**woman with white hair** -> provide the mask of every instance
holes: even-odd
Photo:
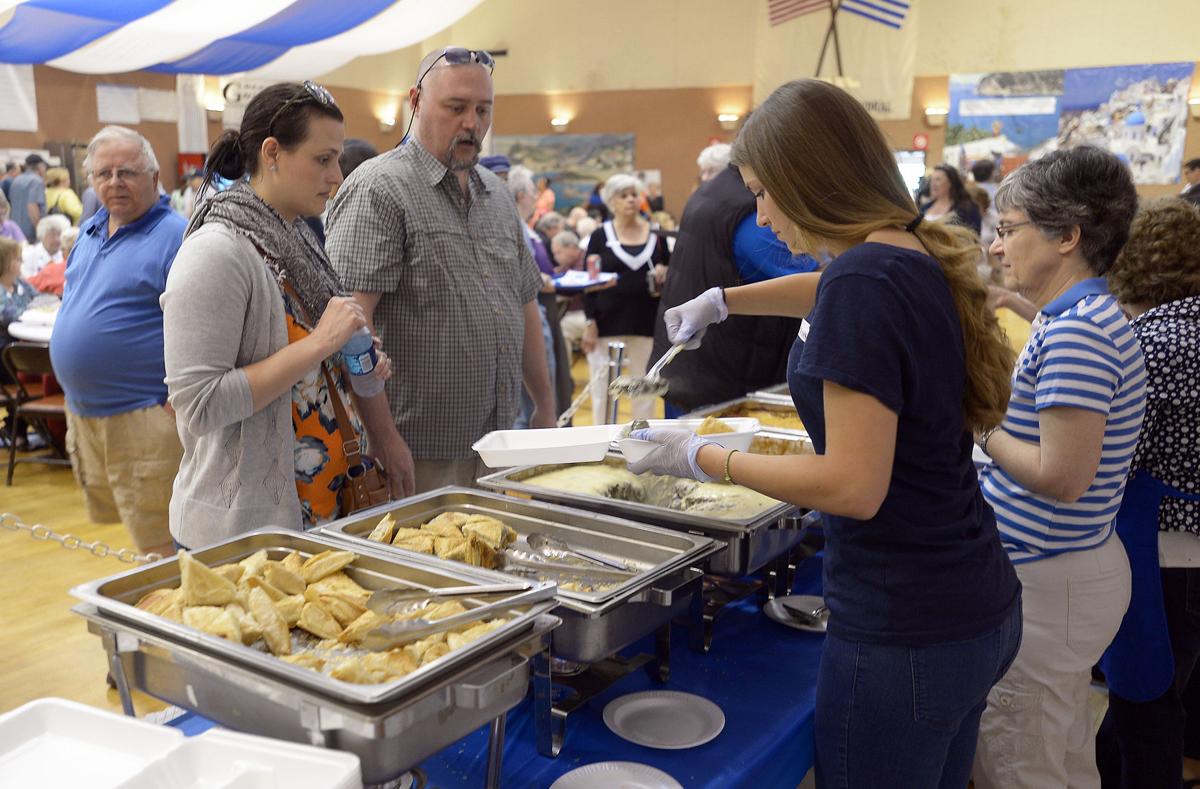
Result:
[[[666,276],[669,251],[665,240],[638,211],[644,186],[631,174],[617,174],[607,180],[600,194],[612,215],[591,237],[587,249],[587,256],[599,255],[599,271],[617,274],[616,286],[584,295],[584,310],[587,321],[581,345],[588,358],[592,379],[608,364],[608,342],[624,342],[630,366],[626,374],[636,376],[643,375],[652,349],[655,319],[662,284]],[[592,396],[593,418],[596,425],[604,421],[605,381],[593,385]],[[633,418],[650,418],[653,414],[653,398],[646,397],[633,400]]]
[[[700,181],[704,182],[710,180],[729,166],[732,145],[724,143],[715,143],[702,150],[698,157],[697,162],[700,172]]]
[[[56,214],[44,217],[36,224],[36,243],[27,246],[24,251],[21,272],[22,277],[28,279],[34,276],[50,263],[57,263],[63,260],[62,243],[62,234],[72,225],[66,216]]]

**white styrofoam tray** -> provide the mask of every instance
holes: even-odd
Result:
[[[610,446],[622,429],[623,425],[601,425],[582,427],[493,431],[482,438],[472,446],[486,465],[492,468],[503,468],[521,465],[585,462],[598,462],[603,460]]]
[[[188,739],[182,732],[61,699],[43,697],[0,717],[0,786],[76,789],[83,786],[93,789],[362,789],[361,774],[357,755],[216,729]]]

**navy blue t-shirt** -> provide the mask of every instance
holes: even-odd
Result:
[[[891,483],[879,512],[867,522],[827,514],[823,588],[830,612],[829,631],[840,638],[879,643],[917,645],[968,639],[1000,626],[1020,598],[1020,584],[1000,542],[993,513],[981,493],[971,456],[972,438],[964,426],[965,357],[962,330],[951,294],[938,262],[925,254],[888,245],[867,242],[844,253],[830,264],[820,281],[804,339],[795,343],[789,359],[789,382],[793,399],[819,454],[825,451],[823,384],[826,380],[872,396],[899,415]]]

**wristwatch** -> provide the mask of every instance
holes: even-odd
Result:
[[[986,454],[991,457],[987,447],[990,439],[1001,427],[997,425],[981,433],[977,442],[977,446]]]

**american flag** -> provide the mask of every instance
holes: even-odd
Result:
[[[837,10],[848,12],[895,29],[899,29],[910,7],[909,3],[898,0],[841,0]]]
[[[800,16],[820,10],[831,8],[831,0],[768,0],[768,14],[769,22],[773,27]]]

